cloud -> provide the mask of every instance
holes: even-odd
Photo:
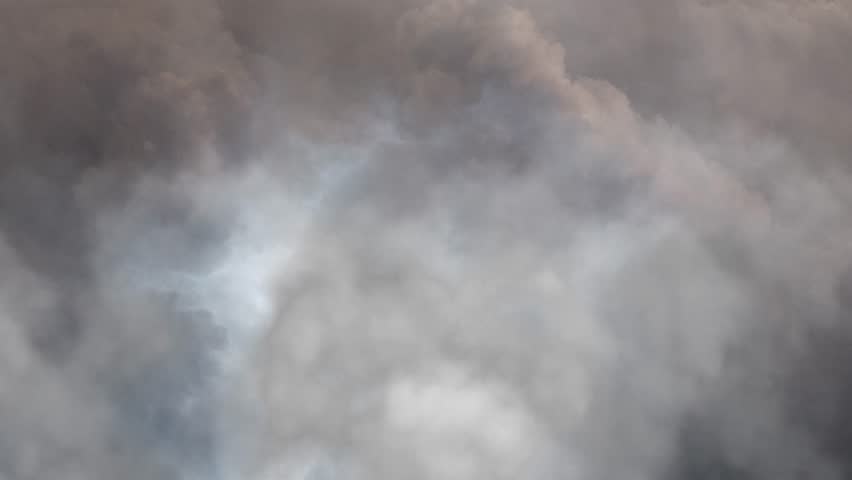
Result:
[[[177,479],[366,478],[703,478],[719,471],[733,478],[842,478],[850,470],[843,447],[846,393],[841,354],[846,345],[849,174],[847,168],[849,10],[842,2],[613,0],[404,0],[84,1],[43,0],[0,4],[0,153],[0,358],[0,423],[0,478],[173,478]]]

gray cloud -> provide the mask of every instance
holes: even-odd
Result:
[[[844,353],[848,346],[848,152],[850,11],[844,2],[608,0],[207,1],[39,1],[0,3],[0,150],[0,364],[0,478],[328,479],[633,478],[844,478],[850,474]]]

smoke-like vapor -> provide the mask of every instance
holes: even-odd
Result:
[[[852,118],[852,6],[842,1],[555,0],[76,0],[1,0],[0,22],[0,479],[351,480],[374,479],[840,479],[852,477],[849,347],[852,176],[846,166]]]

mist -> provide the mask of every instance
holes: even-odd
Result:
[[[852,5],[844,1],[506,0],[1,0],[0,19],[0,479],[377,480],[567,479],[571,480],[852,479],[850,358],[852,297],[852,174],[848,165],[852,111]]]

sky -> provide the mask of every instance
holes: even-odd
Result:
[[[0,0],[0,480],[629,480],[852,479],[852,369],[852,219],[852,59],[852,2],[845,0]]]

